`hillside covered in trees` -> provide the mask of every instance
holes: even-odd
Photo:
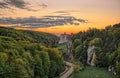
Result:
[[[81,64],[88,65],[88,61],[93,63],[95,65],[93,66],[100,67],[105,67],[110,68],[107,70],[114,72],[112,73],[118,76],[118,78],[120,78],[120,23],[118,24],[116,24],[112,26],[108,26],[104,29],[102,29],[90,28],[89,30],[82,32],[77,33],[79,34],[74,35],[73,40],[73,52],[76,60],[80,61],[81,62],[83,63]],[[92,46],[94,47],[93,51],[94,53],[90,59],[88,60],[89,56],[88,58],[89,47],[93,47]]]
[[[62,56],[60,52],[57,48],[55,48],[58,41],[58,38],[54,35],[51,34],[38,32],[28,31],[17,30],[9,28],[0,27],[0,78],[53,78],[59,76],[59,75],[64,69],[63,57]]]
[[[0,36],[4,36],[13,38],[18,41],[21,41],[19,40],[24,41],[28,41],[34,43],[41,43],[46,46],[55,47],[56,47],[59,39],[57,39],[59,38],[55,36],[55,35],[43,32],[38,32],[26,30],[16,30],[12,28],[10,28],[0,27]]]
[[[67,52],[67,48],[65,44],[58,45],[59,38],[54,35],[47,33],[31,31],[21,30],[17,30],[10,28],[8,28],[0,27],[0,78],[55,78],[59,76],[61,72],[65,71],[64,59],[62,55]],[[92,68],[92,67],[87,67],[87,65],[95,66],[99,69],[100,68],[105,68],[106,71],[102,70],[98,72],[98,74],[102,71],[107,73],[107,69],[112,72],[105,76],[108,76],[113,73],[113,78],[115,74],[118,78],[120,77],[120,24],[116,24],[112,26],[108,26],[104,29],[102,29],[90,28],[89,30],[82,32],[77,33],[79,34],[74,34],[72,37],[72,43],[73,43],[72,47],[72,51],[74,56],[74,60],[67,59],[67,61],[73,62],[75,71],[73,72],[77,72],[86,68],[86,70],[82,72],[86,75],[84,72],[88,71],[87,69]],[[94,67],[90,70],[96,71],[98,70],[94,70]],[[57,50],[60,48],[61,51]],[[72,78],[77,78],[73,76]],[[81,74],[77,75],[80,76],[80,75]],[[89,78],[89,73],[88,76]]]

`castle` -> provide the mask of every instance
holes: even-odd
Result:
[[[71,40],[72,34],[70,35],[65,33],[63,34],[62,34],[59,36],[60,40],[59,39],[59,44],[67,43],[71,41],[73,40]]]
[[[60,40],[59,39],[59,44],[66,44],[67,48],[67,53],[65,54],[69,56],[69,58],[73,59],[72,48],[72,39],[71,39],[73,35],[72,34],[70,35],[65,33],[63,34],[62,34],[59,36]]]

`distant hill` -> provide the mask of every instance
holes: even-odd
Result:
[[[18,30],[11,28],[0,27],[0,36],[4,36],[13,38],[18,41],[21,40],[33,42],[37,43],[41,43],[45,45],[45,46],[49,46],[54,47],[57,45],[58,41],[58,37],[54,35],[49,33],[39,32],[24,30]]]
[[[56,36],[52,34],[43,32],[29,31],[20,31],[23,33],[27,35],[35,40],[35,42],[40,42],[47,46],[52,46],[53,47],[57,46],[57,45],[59,38]]]

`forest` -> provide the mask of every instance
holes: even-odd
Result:
[[[42,32],[38,32],[25,30],[18,30],[11,28],[0,27],[0,78],[59,78],[60,73],[61,73],[65,70],[65,66],[64,61],[68,61],[73,63],[75,65],[74,68],[75,69],[74,73],[76,73],[80,71],[84,71],[84,69],[91,69],[92,71],[92,67],[87,67],[89,66],[93,66],[87,62],[93,63],[97,70],[93,70],[95,71],[99,70],[104,72],[108,72],[98,68],[104,68],[110,70],[110,72],[117,76],[114,76],[120,78],[120,23],[112,26],[108,26],[104,29],[89,28],[89,30],[77,33],[72,36],[72,43],[73,43],[72,47],[72,51],[74,56],[73,60],[68,59],[66,60],[64,55],[67,50],[65,44],[60,45],[58,44],[59,40],[60,39],[56,36],[52,34]],[[94,51],[94,56],[93,54],[89,61],[88,59],[88,49],[94,46],[93,53]]]
[[[56,45],[58,41],[58,37],[57,37],[54,35],[46,33],[40,32],[29,31],[17,30],[10,28],[8,28],[0,27],[0,78],[53,78],[59,76],[59,75],[64,69],[63,57],[62,56],[60,52],[56,47]]]
[[[118,24],[116,24],[112,26],[108,26],[104,29],[89,28],[89,30],[82,32],[77,33],[79,34],[74,35],[73,40],[72,38],[73,42],[73,52],[75,57],[75,61],[76,60],[80,62],[85,66],[86,65],[88,65],[87,60],[88,56],[88,52],[87,51],[89,47],[94,46],[96,47],[94,49],[95,55],[91,60],[94,64],[94,66],[102,68],[101,67],[109,68],[112,67],[112,68],[111,72],[112,71],[115,76],[116,74],[118,78],[120,78],[120,23]]]

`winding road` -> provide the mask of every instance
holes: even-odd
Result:
[[[66,70],[61,74],[60,78],[67,78],[73,73],[74,69],[74,65],[72,63],[65,61],[65,63],[67,66]]]

